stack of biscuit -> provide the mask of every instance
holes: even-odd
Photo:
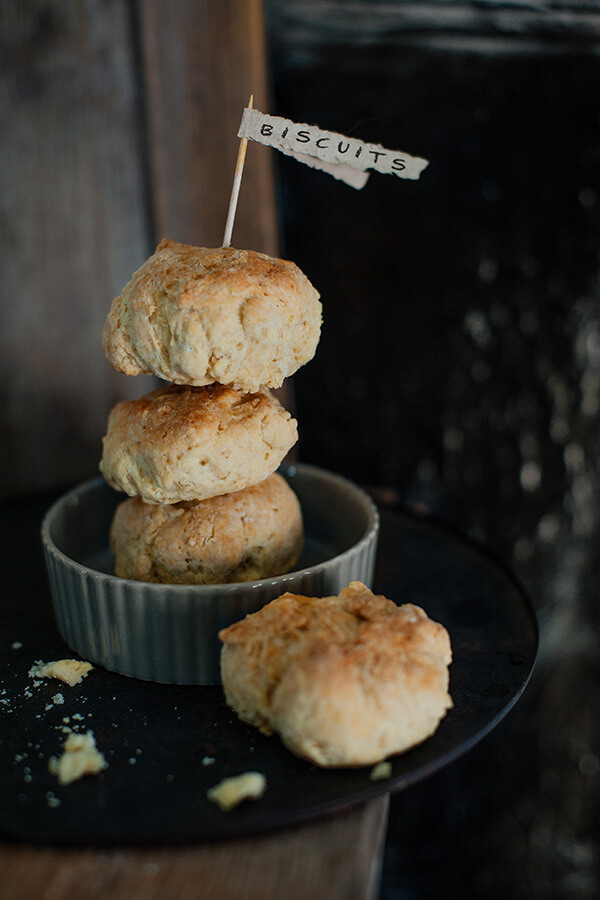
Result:
[[[163,240],[149,259],[137,270],[111,306],[104,329],[103,344],[106,358],[120,372],[129,375],[154,374],[168,383],[136,400],[119,402],[110,412],[100,468],[107,482],[130,497],[117,507],[109,536],[117,576],[143,581],[190,584],[229,583],[271,577],[290,571],[299,559],[303,544],[302,513],[294,492],[276,470],[298,438],[297,423],[271,391],[313,357],[320,337],[321,305],[317,291],[295,264],[259,253],[226,247],[209,249]]]

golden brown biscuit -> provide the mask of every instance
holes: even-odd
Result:
[[[238,250],[230,247],[210,249],[163,240],[154,253],[134,274],[119,296],[113,302],[105,324],[103,342],[105,356],[117,370],[129,375],[153,373],[169,382],[200,386],[216,382],[255,392],[262,386],[278,388],[284,379],[313,357],[320,336],[321,306],[317,292],[295,263],[247,250]]]
[[[283,574],[291,570],[301,555],[303,543],[303,526],[300,505],[295,494],[281,475],[275,473],[261,483],[237,492],[201,501],[190,501],[167,506],[146,503],[138,498],[130,498],[117,507],[111,527],[110,542],[115,558],[115,572],[120,577],[149,582],[189,584],[212,584],[251,581]]]
[[[337,596],[319,599],[286,593],[257,612],[221,631],[221,674],[227,702],[242,719],[267,733],[276,732],[291,751],[322,766],[372,765],[393,754],[402,752],[430,737],[452,703],[448,690],[451,649],[447,630],[427,617],[423,610],[411,604],[399,606],[382,596],[374,595],[362,582],[353,582]]]
[[[268,390],[246,394],[221,385],[213,384],[205,387],[164,386],[136,400],[118,402],[110,412],[100,468],[109,485],[131,496],[139,496],[148,503],[168,504],[188,500],[199,500],[240,490],[262,481],[275,471],[286,454],[297,440],[297,423]]]

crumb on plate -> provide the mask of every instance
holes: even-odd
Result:
[[[249,771],[233,777],[226,778],[208,790],[207,795],[208,799],[214,802],[224,811],[228,811],[246,799],[258,799],[263,795],[266,789],[266,778],[262,773]]]
[[[72,686],[81,682],[93,669],[92,664],[88,662],[74,659],[63,659],[44,663],[38,660],[28,673],[30,678],[56,678]]]
[[[384,780],[390,778],[392,773],[392,764],[388,761],[382,761],[375,765],[372,769],[369,776],[370,780],[376,781],[377,780]]]
[[[61,785],[69,784],[81,778],[87,774],[97,774],[108,766],[103,754],[97,749],[93,733],[89,731],[82,734],[71,733],[64,742],[62,755],[58,758],[54,757],[50,758],[48,766],[50,773],[56,776]]]

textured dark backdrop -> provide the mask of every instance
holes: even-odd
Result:
[[[315,359],[295,377],[302,457],[384,490],[405,502],[422,504],[490,546],[529,587],[542,627],[540,660],[531,687],[506,722],[475,751],[444,773],[393,802],[382,897],[595,897],[600,893],[597,840],[599,759],[598,676],[598,416],[600,405],[600,326],[598,285],[600,157],[600,44],[595,16],[565,16],[565,7],[533,4],[508,12],[499,4],[314,3],[275,0],[269,5],[275,113],[428,158],[431,164],[417,183],[374,174],[361,192],[285,158],[278,159],[286,255],[298,262],[322,291],[325,330]]]

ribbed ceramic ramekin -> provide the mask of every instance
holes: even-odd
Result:
[[[306,547],[297,570],[282,576],[253,582],[219,585],[166,585],[121,579],[113,574],[114,561],[108,547],[109,526],[117,504],[125,498],[99,478],[83,483],[59,499],[47,512],[42,525],[42,539],[54,609],[59,631],[71,648],[84,658],[121,674],[155,681],[186,684],[220,683],[218,631],[287,591],[316,597],[336,594],[354,579],[370,585],[373,573],[380,519],[374,503],[363,490],[341,476],[313,466],[300,464],[280,470],[296,493],[303,511]]]

